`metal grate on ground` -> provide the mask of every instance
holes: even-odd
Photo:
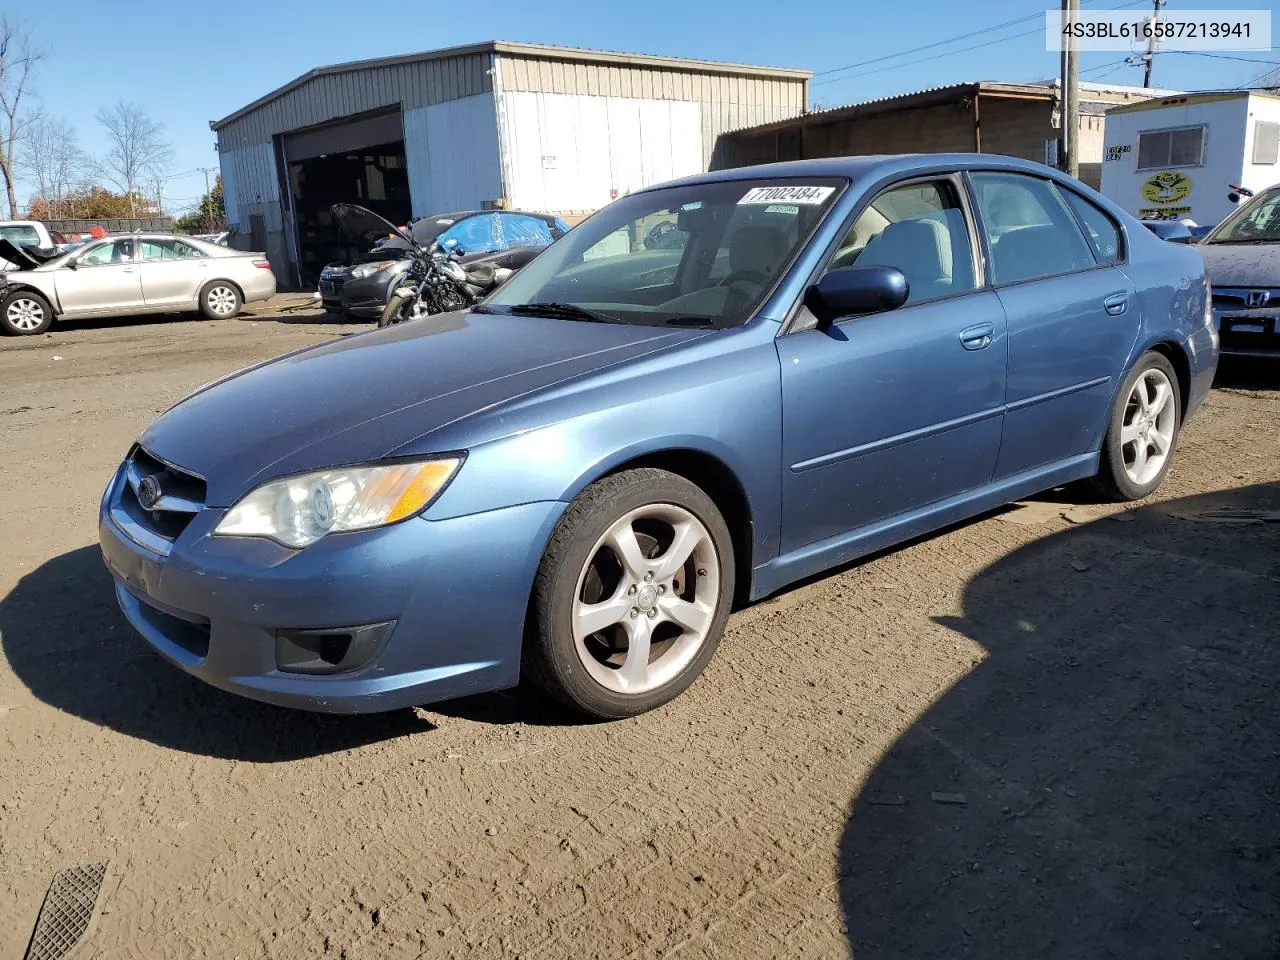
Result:
[[[62,871],[55,875],[44,900],[24,960],[63,960],[87,939],[96,916],[109,862],[103,862],[79,866]]]

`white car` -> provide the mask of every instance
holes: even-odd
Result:
[[[244,303],[269,299],[276,291],[276,280],[264,253],[240,251],[190,238],[164,234],[135,234],[97,239],[76,250],[47,259],[0,238],[0,256],[15,262],[17,268],[2,275],[7,288],[0,299],[0,332],[16,335],[34,335],[46,331],[55,319],[126,316],[154,313],[198,312],[213,320],[235,317]]]
[[[31,246],[42,248],[54,248],[56,244],[45,224],[39,221],[2,221],[0,225],[0,239],[6,240],[15,247],[20,248]],[[0,270],[11,270],[17,268],[17,264],[0,254]]]

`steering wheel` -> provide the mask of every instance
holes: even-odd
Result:
[[[743,281],[751,283],[763,288],[768,284],[768,276],[761,272],[752,270],[738,270],[730,273],[721,280],[718,286],[729,286],[736,282]]]
[[[643,246],[647,249],[653,249],[670,233],[676,229],[676,224],[670,220],[659,222],[649,229],[643,241]]]

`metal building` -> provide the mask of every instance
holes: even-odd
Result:
[[[807,105],[808,71],[495,41],[467,46],[317,68],[210,125],[217,137],[228,223],[238,228],[237,246],[266,251],[282,285],[311,284],[325,262],[348,253],[327,211],[331,202],[359,202],[398,222],[440,212],[502,206],[573,216],[585,214],[634,189],[707,169],[722,132],[801,115]]]
[[[829,109],[725,133],[716,149],[715,164],[719,168],[805,158],[884,153],[974,152],[1009,155],[1054,164],[1061,130],[1061,97],[1057,82],[1017,84],[985,81],[953,84]],[[1080,122],[1076,132],[1081,179],[1096,188],[1101,182],[1104,118],[1109,107],[1143,101],[1167,92],[1114,84],[1081,83]]]

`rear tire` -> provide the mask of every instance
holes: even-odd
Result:
[[[590,486],[567,508],[544,554],[535,582],[522,665],[525,677],[563,704],[598,719],[632,717],[671,701],[691,685],[714,655],[724,631],[734,594],[735,572],[732,539],[718,508],[703,490],[684,478],[660,469],[643,468],[612,475]]]
[[[1109,423],[1102,445],[1099,472],[1089,481],[1095,492],[1109,501],[1134,501],[1148,496],[1160,486],[1172,463],[1181,426],[1181,395],[1175,370],[1167,359],[1158,352],[1149,351],[1140,358],[1125,378],[1114,400]]]
[[[47,299],[31,290],[22,289],[11,292],[0,301],[0,329],[6,334],[18,336],[29,336],[41,334],[49,329],[53,320],[53,310]]]
[[[201,290],[199,296],[199,311],[207,320],[232,319],[239,314],[243,301],[240,293],[234,284],[226,281],[214,280],[206,284]]]

